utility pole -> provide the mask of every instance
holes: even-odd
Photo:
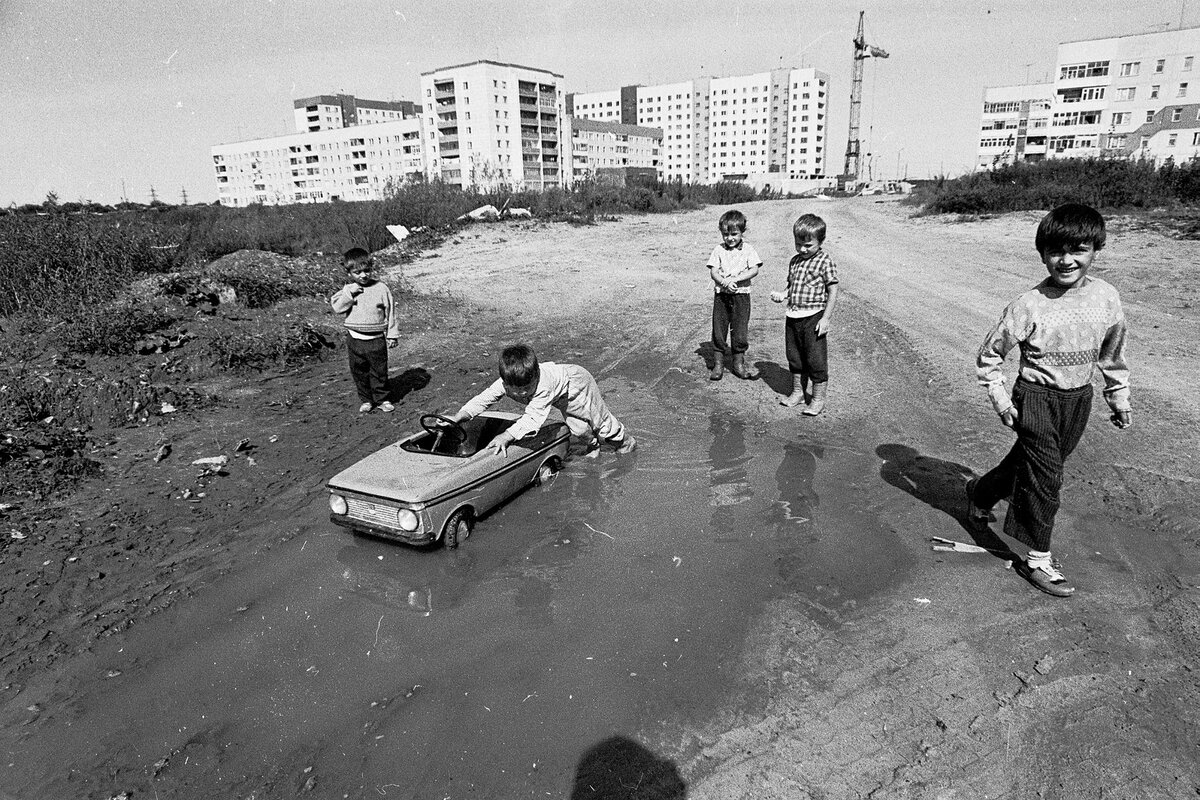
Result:
[[[858,183],[861,175],[862,168],[861,157],[860,126],[863,62],[868,57],[886,58],[890,55],[880,48],[866,44],[864,32],[864,12],[860,11],[857,32],[854,42],[855,47],[853,63],[851,87],[850,118],[848,138],[843,174],[843,180]]]

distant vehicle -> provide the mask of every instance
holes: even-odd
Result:
[[[570,434],[563,421],[547,421],[535,434],[510,443],[504,456],[487,450],[485,445],[519,418],[518,414],[488,411],[462,424],[432,413],[420,417],[422,430],[376,452],[335,475],[328,482],[331,521],[358,532],[415,545],[428,544],[441,539],[447,548],[455,548],[470,535],[476,520],[526,487],[547,482],[561,467],[567,454]]]
[[[865,195],[898,194],[905,193],[905,183],[901,181],[891,180],[884,181],[875,181],[865,182],[858,194]]]

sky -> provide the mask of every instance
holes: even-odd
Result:
[[[152,192],[163,202],[212,202],[217,194],[209,149],[215,144],[294,133],[293,99],[342,92],[373,100],[419,100],[420,73],[481,58],[543,69],[562,75],[567,93],[756,73],[779,67],[814,67],[831,75],[828,174],[840,173],[846,144],[854,37],[860,10],[865,12],[866,41],[891,53],[888,59],[866,59],[861,116],[862,153],[869,178],[958,176],[973,169],[984,87],[1050,80],[1058,43],[1200,25],[1200,0],[860,0],[856,4],[839,0],[542,0],[537,3],[490,0],[0,0],[0,206],[41,202],[53,191],[60,201],[150,202]]]

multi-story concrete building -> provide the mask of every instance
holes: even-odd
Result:
[[[1063,43],[1059,45],[1051,97],[1046,152],[1047,158],[1070,158],[1108,156],[1144,158],[1160,164],[1168,159],[1180,161],[1200,155],[1200,36],[1200,28],[1180,29]],[[988,131],[982,131],[978,162],[985,167],[985,141],[994,150]],[[985,93],[985,120],[991,94]]]
[[[663,134],[662,129],[569,117],[571,144],[570,159],[571,171],[567,177],[567,184],[612,172],[620,171],[627,175],[651,169],[657,178]]]
[[[770,175],[782,179],[801,179],[825,175],[827,151],[827,128],[828,76],[814,69],[780,69],[767,72],[723,78],[704,78],[653,86],[628,86],[620,89],[571,95],[568,107],[576,117],[662,128],[664,135],[660,175],[663,179],[702,183]]]
[[[1052,83],[989,87],[984,90],[982,118],[977,165],[982,168],[989,169],[1020,161],[1037,161],[1046,157],[1053,92]]]
[[[347,94],[321,95],[294,100],[295,127],[297,132],[313,132],[410,118],[416,115],[416,105],[410,101],[379,101],[362,99]]]
[[[452,66],[421,74],[421,89],[425,147],[429,157],[430,176],[464,187],[486,187],[505,185],[535,189],[563,184],[566,179],[562,141],[565,133],[562,76],[543,70],[486,60]]]
[[[220,204],[228,206],[244,206],[256,203],[270,205],[304,202],[381,199],[390,185],[412,178],[425,176],[426,168],[419,117],[395,121],[293,134],[213,146],[211,150]]]

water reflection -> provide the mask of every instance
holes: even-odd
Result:
[[[803,525],[811,536],[816,537],[820,530],[818,514],[819,498],[814,486],[818,459],[825,457],[822,446],[798,442],[787,442],[784,446],[784,454],[775,473],[778,498],[772,506],[770,516],[780,526],[791,527]]]

